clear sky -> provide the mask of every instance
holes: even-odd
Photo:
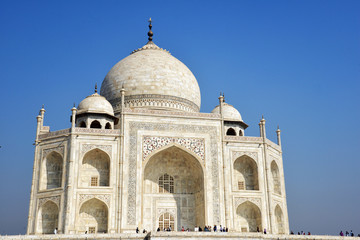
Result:
[[[191,69],[199,83],[202,96],[201,112],[210,112],[218,103],[219,92],[225,92],[226,101],[238,109],[246,123],[250,125],[244,134],[251,136],[259,136],[258,123],[263,113],[265,118],[268,138],[276,140],[275,130],[278,123],[282,131],[283,156],[290,226],[293,231],[310,231],[314,234],[337,234],[342,230],[353,230],[356,234],[360,233],[360,126],[360,1],[194,1],[31,1],[1,0],[0,5],[0,81],[2,110],[0,117],[0,234],[14,234],[25,233],[26,229],[32,174],[36,117],[43,103],[46,109],[45,125],[50,125],[52,131],[70,127],[71,107],[93,92],[94,84],[100,84],[113,65],[147,42],[147,19],[152,16],[153,22],[154,42],[159,46],[168,50]]]

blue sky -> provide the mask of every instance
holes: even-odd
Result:
[[[225,92],[226,101],[238,109],[246,123],[250,125],[244,134],[251,136],[259,136],[258,123],[263,113],[265,118],[268,138],[276,140],[275,130],[278,123],[282,131],[283,154],[290,226],[293,231],[310,231],[314,234],[337,234],[342,230],[351,230],[360,234],[360,154],[360,128],[358,122],[360,115],[360,1],[153,1],[2,1],[0,3],[0,68],[2,113],[0,117],[0,234],[12,234],[25,233],[32,174],[36,116],[43,103],[46,109],[45,125],[50,125],[52,131],[70,127],[69,117],[71,107],[93,92],[94,84],[100,84],[113,65],[147,42],[147,21],[150,16],[153,20],[154,43],[168,50],[191,69],[198,80],[202,96],[201,112],[209,112],[217,105],[219,92]]]

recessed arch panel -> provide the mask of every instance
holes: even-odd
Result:
[[[80,181],[80,186],[85,187],[105,186],[109,186],[110,174],[110,158],[107,153],[97,148],[95,148],[84,155],[82,162],[79,181]]]
[[[235,190],[259,190],[258,173],[258,169],[257,164],[254,159],[246,155],[244,155],[235,160],[233,167],[234,171],[233,184]]]
[[[43,159],[41,169],[40,186],[40,190],[59,188],[62,184],[63,164],[63,158],[58,152],[54,151],[52,151]]]
[[[79,212],[78,231],[78,232],[83,233],[87,232],[92,233],[94,230],[94,233],[107,233],[108,231],[108,209],[105,203],[100,200],[96,198],[92,198],[82,204]]]
[[[256,232],[259,230],[261,231],[262,229],[261,212],[258,206],[257,206],[253,203],[246,201],[238,206],[236,210],[236,221],[235,225],[237,229],[238,230],[244,232]]]
[[[55,228],[58,228],[59,207],[52,201],[50,200],[46,202],[39,208],[38,214],[37,229],[37,233],[44,234],[50,234],[54,233]]]

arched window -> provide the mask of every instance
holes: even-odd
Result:
[[[243,136],[243,131],[241,130],[239,130],[239,136]]]
[[[86,123],[83,121],[81,122],[79,127],[82,128],[86,128]]]
[[[165,229],[169,229],[170,226],[172,231],[173,229],[174,231],[174,217],[169,213],[166,213],[162,214],[159,218],[159,227],[161,230]]]
[[[96,120],[92,122],[90,126],[90,128],[96,128],[101,129],[101,125],[99,121]]]
[[[226,135],[235,136],[236,136],[236,133],[234,129],[233,128],[229,128],[226,133]]]
[[[174,193],[174,181],[173,177],[167,174],[163,174],[159,179],[159,193]]]
[[[112,129],[111,125],[108,121],[105,126],[105,129]]]

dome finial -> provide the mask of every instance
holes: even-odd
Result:
[[[152,42],[152,39],[153,33],[151,29],[152,29],[152,25],[151,22],[152,24],[151,16],[148,21],[149,23],[149,27],[148,25],[149,29],[148,35],[149,39],[148,37],[149,42]]]
[[[95,85],[95,93],[97,93],[97,82]]]

